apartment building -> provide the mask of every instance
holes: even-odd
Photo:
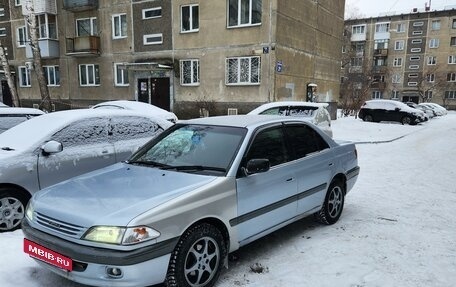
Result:
[[[357,73],[370,74],[373,80],[370,84],[370,94],[372,99],[392,99],[406,102],[411,101],[417,103],[427,101],[434,102],[453,109],[456,109],[456,9],[450,9],[439,11],[431,11],[427,9],[421,12],[416,11],[406,14],[383,16],[375,18],[353,19],[345,21],[345,25],[350,47],[345,47],[344,51],[351,54],[350,68],[345,70],[345,79],[352,78]]]
[[[174,112],[183,118],[203,115],[245,113],[262,103],[279,100],[305,100],[312,96],[316,101],[336,102],[339,94],[340,60],[342,41],[344,1],[314,0],[216,0],[210,1],[180,0],[0,0],[0,15],[3,7],[5,16],[0,16],[0,34],[2,44],[7,47],[10,66],[15,72],[18,93],[23,107],[41,103],[33,70],[31,50],[29,46],[24,16],[27,12],[27,2],[33,3],[39,23],[41,53],[52,101],[57,110],[89,106],[105,100],[127,99],[150,103]],[[8,89],[3,89],[3,101],[8,102]]]

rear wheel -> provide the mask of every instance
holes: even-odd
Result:
[[[409,116],[405,116],[401,119],[401,123],[404,125],[410,125],[412,122],[411,118]]]
[[[214,285],[220,274],[221,268],[227,252],[226,244],[221,232],[215,226],[205,223],[193,227],[186,231],[179,241],[175,249],[171,255],[168,271],[165,283],[167,287],[209,287]]]
[[[324,224],[329,225],[336,223],[341,216],[344,204],[344,197],[345,195],[344,186],[342,182],[338,180],[334,180],[331,184],[326,195],[324,203],[320,211],[315,214],[318,221]]]
[[[19,190],[11,188],[0,188],[0,232],[11,231],[19,228],[24,217],[25,213],[25,208],[30,197],[23,195]]]

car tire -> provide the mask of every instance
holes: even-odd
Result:
[[[401,124],[404,125],[411,125],[412,123],[412,121],[410,117],[408,116],[404,116],[401,120]]]
[[[364,116],[363,121],[369,122],[373,122],[374,121],[372,115],[368,114]]]
[[[195,226],[186,231],[179,241],[171,255],[170,261],[165,282],[166,287],[209,287],[214,285],[218,278],[225,258],[227,253],[227,247],[223,236],[219,229],[207,223],[203,223]]]
[[[323,205],[319,212],[315,214],[318,221],[324,224],[329,225],[333,224],[337,222],[341,215],[343,210],[345,193],[344,184],[339,180],[334,180],[330,185],[327,192]]]
[[[25,209],[28,202],[31,196],[26,196],[18,190],[13,188],[0,188],[0,232],[11,231],[18,229],[21,225],[21,222],[25,214]]]

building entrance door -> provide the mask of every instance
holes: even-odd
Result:
[[[169,111],[170,111],[170,78],[142,78],[138,80],[138,101],[148,103]]]
[[[13,106],[13,104],[11,92],[6,80],[2,80],[1,83],[1,89],[2,95],[0,95],[1,96],[0,99],[5,104],[9,106]]]

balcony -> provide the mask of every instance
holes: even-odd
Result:
[[[63,3],[63,9],[74,12],[77,12],[90,10],[94,10],[98,8],[98,0],[64,0]]]
[[[376,74],[383,74],[387,72],[388,67],[387,66],[383,66],[382,65],[378,66],[373,66],[372,68],[372,72]]]
[[[367,34],[365,33],[355,33],[357,34],[352,34],[350,39],[352,43],[353,42],[366,41],[367,37]]]
[[[54,39],[39,39],[39,45],[42,59],[43,58],[59,58],[60,56],[60,52],[59,41]],[[29,58],[33,58],[33,55],[31,47],[29,43],[27,43],[26,46],[26,57]]]
[[[100,36],[80,36],[82,37],[68,38],[66,40],[66,55],[75,56],[99,56],[101,52],[100,45]]]
[[[24,0],[22,4],[22,13],[24,16],[29,14],[33,12],[36,14],[51,14],[56,15],[57,13],[57,9],[56,0]]]
[[[384,57],[388,56],[388,49],[375,49],[374,52],[374,57]]]
[[[372,84],[371,82],[371,87],[372,89],[385,90],[386,86],[386,83],[384,82],[373,82]]]

